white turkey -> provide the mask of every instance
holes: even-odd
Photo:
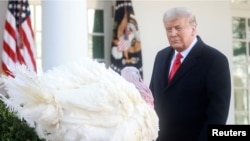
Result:
[[[103,64],[87,58],[80,62],[76,62],[66,63],[42,74],[38,76],[37,74],[29,70],[23,66],[17,66],[12,69],[14,77],[10,77],[2,75],[0,79],[2,86],[6,92],[7,96],[0,94],[1,100],[6,104],[9,109],[17,114],[20,119],[24,119],[30,127],[34,127],[39,137],[48,141],[151,141],[156,140],[158,133],[158,118],[153,108],[144,101],[136,87],[110,68],[107,69]]]

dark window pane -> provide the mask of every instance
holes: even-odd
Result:
[[[235,39],[246,39],[246,19],[244,18],[235,17],[232,19],[233,37]]]
[[[247,34],[247,38],[250,39],[250,19],[248,17],[248,21]]]
[[[93,48],[92,46],[93,52],[93,58],[96,59],[104,59],[104,37],[102,36],[92,36],[92,40]]]
[[[234,63],[246,63],[246,42],[244,42],[234,41],[233,44],[233,59]]]
[[[250,42],[248,42],[248,56],[250,56]]]
[[[94,15],[94,23],[93,32],[96,33],[103,33],[104,31],[104,27],[103,20],[104,22],[103,15],[103,10],[95,10]]]
[[[239,64],[235,64],[232,69],[234,81],[234,87],[238,87],[242,88],[245,87],[243,88],[247,87],[248,83],[247,82],[247,68],[249,68],[245,65]]]
[[[242,113],[236,112],[235,117],[235,122],[238,124],[249,124],[249,115],[246,113]]]
[[[235,110],[240,111],[245,111],[243,110],[247,111],[248,109],[247,103],[248,101],[247,102],[248,95],[246,90],[244,89],[236,89],[234,90],[235,96],[234,94],[235,100],[234,98],[235,102]]]

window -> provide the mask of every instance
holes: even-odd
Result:
[[[104,11],[102,10],[92,9],[88,9],[88,53],[89,57],[99,61],[100,62],[105,62],[104,55],[104,18]]]
[[[250,4],[250,1],[248,0],[231,0],[232,3],[237,4]]]
[[[114,1],[93,0],[87,0],[88,26],[88,56],[100,62],[103,62],[108,67],[110,63],[110,54],[112,35],[112,28],[113,24],[112,15],[112,6],[114,2]]]
[[[30,2],[31,18],[33,30],[34,31],[36,52],[35,53],[36,57],[37,69],[38,74],[40,74],[42,71],[42,59],[41,61],[42,55],[42,24],[42,15],[41,2],[39,1],[32,1]]]
[[[238,124],[250,124],[250,17],[236,17],[236,16],[232,18],[232,22],[233,54],[233,71],[232,69],[233,74],[234,86],[235,108],[235,123]]]

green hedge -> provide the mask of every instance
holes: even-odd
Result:
[[[0,141],[45,141],[40,139],[39,138],[35,132],[35,130],[27,125],[25,121],[21,121],[17,116],[10,112],[6,108],[4,103],[0,100]]]

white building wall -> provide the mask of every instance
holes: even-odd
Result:
[[[152,71],[153,63],[157,51],[167,46],[168,44],[163,25],[162,18],[163,14],[169,7],[178,6],[187,6],[191,8],[196,15],[198,24],[198,33],[205,42],[218,49],[224,53],[229,59],[231,66],[232,62],[232,46],[231,19],[231,15],[230,0],[212,1],[214,0],[206,1],[199,0],[195,1],[185,0],[180,1],[170,0],[133,0],[133,5],[139,28],[141,34],[143,62],[144,76],[145,81],[149,84]],[[2,49],[2,45],[4,24],[6,11],[7,7],[7,1],[0,1],[0,52]],[[234,123],[234,114],[233,103],[234,99],[232,96],[232,101],[228,123]],[[87,49],[80,49],[80,51],[87,51]],[[0,55],[0,62],[1,60],[1,53]],[[88,54],[86,52],[82,54]]]
[[[205,42],[216,48],[220,50],[230,59],[232,56],[232,46],[231,39],[232,35],[231,30],[231,18],[230,3],[223,1],[207,1],[203,2],[193,1],[182,2],[156,1],[146,1],[138,0],[133,2],[135,13],[140,31],[141,35],[142,46],[143,58],[143,63],[145,75],[145,81],[149,83],[153,64],[154,58],[158,50],[168,46],[168,42],[162,20],[163,14],[168,8],[175,6],[188,6],[196,15],[198,26],[198,33]]]
[[[145,81],[149,84],[155,55],[156,55],[157,51],[169,45],[167,39],[164,28],[162,20],[163,14],[168,8],[178,6],[186,6],[190,8],[196,15],[198,26],[198,33],[201,37],[203,41],[212,46],[218,49],[225,54],[228,58],[232,67],[232,44],[231,21],[231,10],[230,6],[231,2],[226,0],[222,1],[193,1],[185,0],[181,1],[167,0],[156,1],[140,0],[134,0],[133,3],[135,14],[138,24],[141,36],[142,48],[143,61],[144,77]],[[234,123],[234,115],[233,102],[234,98],[232,98],[232,101],[228,123]]]

